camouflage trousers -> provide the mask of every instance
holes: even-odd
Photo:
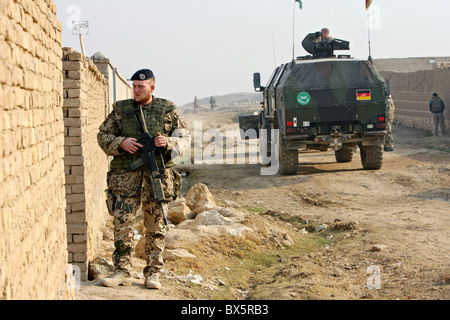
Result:
[[[146,230],[145,235],[145,250],[147,265],[144,270],[144,276],[156,272],[162,268],[163,264],[162,254],[165,246],[165,236],[167,231],[164,224],[162,211],[160,206],[153,201],[153,189],[148,172],[143,170],[137,171],[117,170],[111,170],[108,174],[108,198],[107,202],[109,211],[114,218],[114,240],[115,250],[113,254],[113,261],[116,268],[128,273],[131,271],[131,258],[134,251],[135,244],[133,227],[135,223],[136,214],[141,205]],[[170,169],[166,169],[162,182],[166,200],[173,199],[175,193],[178,189],[177,185],[181,185],[180,175]],[[166,213],[169,205],[164,204]]]
[[[385,141],[385,147],[392,148],[394,147],[394,139],[392,131],[392,121],[388,121],[390,120],[386,121],[386,127],[387,135]]]
[[[114,221],[114,242],[115,250],[113,254],[113,261],[116,268],[130,274],[132,266],[131,259],[135,247],[134,232],[133,228],[135,224],[136,213],[139,208],[140,199],[132,198],[121,199],[119,196],[116,200],[133,206],[132,212],[122,209],[117,209],[113,211]],[[146,229],[145,234],[145,252],[147,265],[144,269],[144,276],[157,272],[162,268],[164,262],[162,256],[165,246],[165,241],[166,229],[163,220],[162,208],[153,201],[149,202],[145,201],[141,203],[144,221],[144,225]],[[167,204],[164,204],[166,212],[167,212]]]

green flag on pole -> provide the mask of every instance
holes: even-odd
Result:
[[[299,6],[301,10],[303,7],[303,5],[302,0],[294,0],[299,3]]]

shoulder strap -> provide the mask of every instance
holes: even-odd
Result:
[[[164,107],[165,111],[166,114],[171,112],[175,110],[176,109],[176,105],[171,101],[164,99],[160,98],[156,98],[155,101],[158,105],[162,105]]]
[[[125,100],[117,101],[113,106],[114,111],[118,112],[121,114],[126,109],[135,107],[134,106],[134,100],[132,99],[127,99],[129,100]]]

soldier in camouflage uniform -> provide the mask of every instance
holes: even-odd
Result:
[[[155,137],[155,145],[161,148],[166,168],[163,176],[162,183],[166,200],[175,199],[179,194],[181,186],[181,175],[172,168],[173,164],[172,158],[182,153],[183,148],[190,144],[188,127],[177,114],[175,105],[170,101],[154,97],[152,94],[155,88],[155,80],[152,70],[144,69],[135,73],[132,78],[133,82],[134,99],[119,101],[113,105],[113,110],[99,128],[98,141],[100,146],[107,155],[113,156],[107,178],[107,203],[109,212],[114,218],[114,240],[115,250],[113,254],[113,260],[116,270],[112,276],[102,279],[102,284],[106,286],[131,285],[131,256],[134,250],[133,227],[136,213],[142,202],[142,208],[146,230],[145,239],[145,251],[147,258],[147,265],[144,269],[145,285],[152,290],[161,288],[158,273],[163,265],[162,255],[165,245],[166,228],[164,224],[162,210],[153,199],[153,190],[148,169],[144,166],[132,171],[129,164],[141,157],[141,150],[142,146],[138,141],[140,134],[139,128],[133,116],[126,113],[138,105],[142,106],[143,114],[150,136]],[[157,156],[159,162],[161,167],[161,159]],[[167,202],[164,209],[167,213]]]
[[[394,145],[394,139],[392,131],[392,126],[394,118],[395,108],[395,106],[391,95],[387,95],[386,102],[386,128],[387,134],[385,142],[384,151],[388,152],[393,151]]]
[[[217,107],[216,100],[212,97],[211,96],[209,103],[210,101],[211,111],[215,111],[216,107]]]
[[[199,98],[198,100],[197,96],[195,96],[193,105],[194,107],[194,113],[198,113],[199,111]]]

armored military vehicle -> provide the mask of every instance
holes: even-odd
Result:
[[[309,33],[301,44],[310,55],[300,57],[275,69],[266,86],[261,86],[260,73],[254,73],[254,87],[257,92],[262,92],[264,99],[262,109],[258,115],[244,116],[240,119],[240,128],[244,130],[250,128],[267,129],[267,135],[260,135],[260,153],[264,164],[267,159],[266,150],[271,150],[272,144],[277,146],[279,165],[278,172],[282,174],[296,174],[298,167],[299,150],[334,150],[336,162],[348,162],[352,161],[354,151],[359,147],[363,169],[376,170],[382,168],[383,148],[386,132],[386,83],[370,61],[351,58],[349,55],[334,55],[335,50],[349,50],[349,42],[338,39],[320,39],[320,33]]]

